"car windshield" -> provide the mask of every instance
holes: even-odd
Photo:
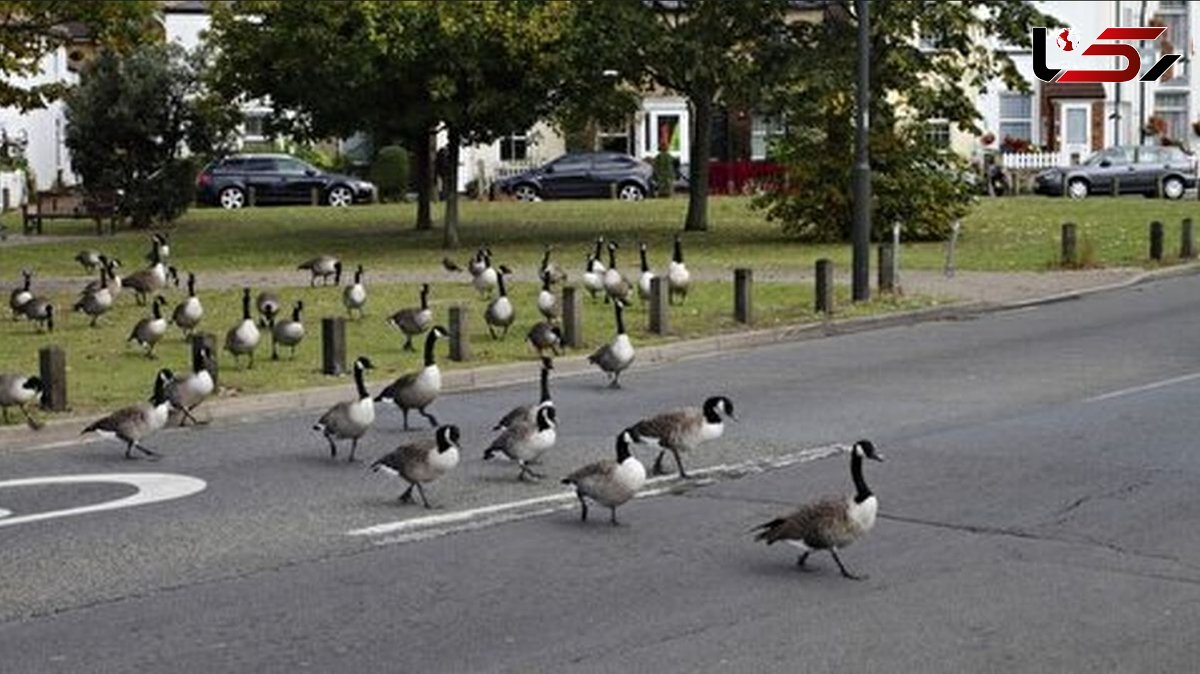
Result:
[[[565,155],[547,165],[557,172],[584,170],[590,167],[591,159],[588,155]]]
[[[1128,164],[1130,161],[1129,149],[1122,147],[1115,147],[1100,151],[1094,154],[1086,161],[1086,165],[1091,166],[1099,166],[1102,162],[1106,161],[1112,164]]]

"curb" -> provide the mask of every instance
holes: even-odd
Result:
[[[648,364],[662,364],[695,357],[709,356],[761,347],[958,318],[1039,306],[1078,299],[1088,295],[1130,287],[1155,280],[1200,274],[1200,261],[1141,273],[1122,281],[1032,298],[1005,302],[965,301],[911,311],[875,316],[823,320],[819,322],[724,334],[639,348],[637,370]],[[205,404],[203,408],[213,423],[222,425],[244,423],[285,413],[324,410],[347,396],[346,384],[220,399]],[[33,431],[23,426],[0,428],[0,450],[27,450],[90,442],[80,436],[81,429],[97,415],[58,418],[48,422],[41,431]],[[455,393],[488,389],[535,381],[537,377],[531,361],[443,371],[443,393]],[[584,355],[560,357],[554,361],[556,377],[577,376],[596,372]],[[368,383],[373,387],[385,384],[377,381]]]

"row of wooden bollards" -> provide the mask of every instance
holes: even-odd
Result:
[[[1077,247],[1077,227],[1075,223],[1066,222],[1061,227],[1061,247],[1060,262],[1063,267],[1075,267],[1080,263]],[[1195,240],[1193,218],[1183,218],[1181,225],[1181,236],[1179,254],[1180,259],[1194,259],[1197,255]],[[1149,225],[1149,259],[1153,261],[1162,261],[1164,254],[1164,227],[1162,221],[1152,221]]]

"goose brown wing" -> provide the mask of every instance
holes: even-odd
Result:
[[[843,544],[839,533],[848,526],[846,514],[846,501],[844,497],[827,497],[806,504],[786,516],[761,525],[756,540],[764,540],[769,545],[781,540],[798,540],[815,549],[821,549]]]
[[[663,446],[673,446],[677,444],[683,434],[694,421],[693,416],[689,410],[681,409],[657,415],[640,421],[632,427],[633,432],[635,437],[657,439]]]
[[[565,484],[573,484],[585,490],[592,486],[595,482],[606,480],[611,476],[618,466],[615,461],[609,459],[589,464],[571,473],[561,481]]]
[[[145,410],[141,404],[122,408],[88,426],[84,431],[106,431],[120,435],[124,434],[133,426],[142,422],[145,416]]]
[[[426,460],[430,452],[436,448],[436,442],[432,440],[425,440],[402,445],[375,461],[372,465],[372,469],[376,469],[382,465],[403,474],[411,467]]]

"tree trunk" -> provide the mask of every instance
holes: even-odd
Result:
[[[456,126],[450,125],[448,129],[448,137],[446,151],[446,162],[445,173],[443,177],[446,197],[444,227],[443,249],[453,249],[459,247],[459,238],[457,229],[459,217],[458,210],[458,194],[457,189],[461,136]]]
[[[415,229],[420,230],[431,230],[433,226],[431,211],[431,206],[434,178],[432,167],[433,156],[432,143],[432,135],[427,130],[414,138],[413,150],[416,163],[415,170],[415,176],[417,185],[417,208]]]
[[[688,208],[684,227],[685,231],[708,231],[707,213],[707,205],[709,174],[709,158],[711,154],[711,130],[714,108],[713,95],[704,92],[692,99],[693,110],[691,143],[689,163],[689,193]]]

